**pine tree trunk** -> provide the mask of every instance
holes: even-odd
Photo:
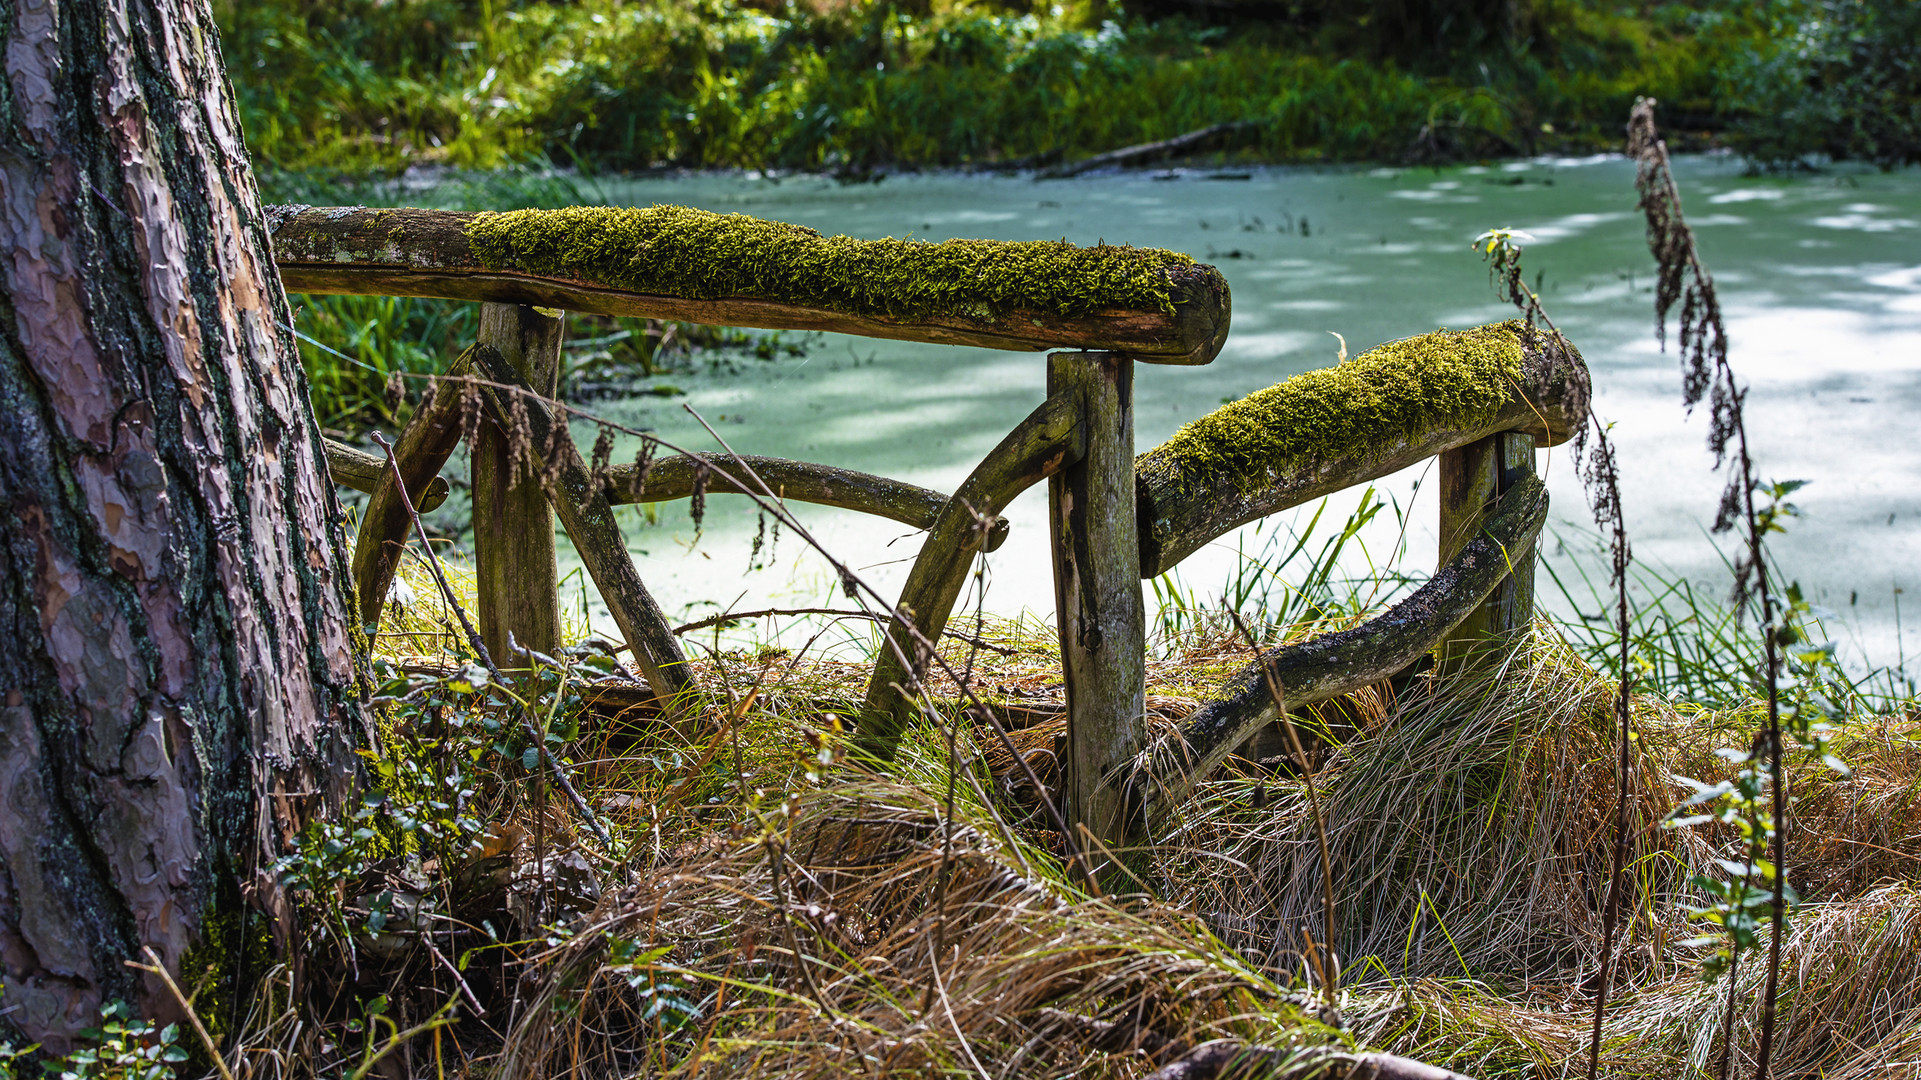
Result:
[[[198,941],[210,913],[236,910],[246,897],[278,911],[269,864],[292,831],[345,798],[362,729],[344,586],[349,574],[324,458],[206,0],[0,0],[6,81],[0,92],[0,267],[0,530],[0,998],[6,1026],[57,1053],[114,998],[164,1018],[175,1009],[161,985],[122,966],[148,945],[171,967]]]

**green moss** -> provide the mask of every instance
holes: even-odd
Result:
[[[1443,330],[1382,345],[1335,366],[1307,372],[1240,399],[1182,427],[1170,440],[1137,460],[1137,472],[1170,472],[1190,482],[1226,474],[1244,492],[1311,460],[1365,453],[1389,436],[1411,437],[1438,424],[1469,426],[1491,420],[1510,399],[1512,385],[1521,372],[1523,335],[1531,333],[1523,323],[1512,321],[1464,331]]]
[[[481,263],[491,269],[515,267],[537,274],[589,280],[626,291],[691,299],[750,298],[869,316],[914,320],[940,315],[989,320],[1023,310],[1072,317],[1113,309],[1173,311],[1169,272],[1194,265],[1192,257],[1164,250],[1103,245],[1087,249],[1065,242],[858,240],[843,236],[826,237],[806,227],[668,205],[645,208],[582,207],[479,214],[465,230]]]

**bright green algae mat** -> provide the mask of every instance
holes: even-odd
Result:
[[[1082,247],[1063,241],[1021,242],[955,239],[941,242],[825,236],[801,226],[668,204],[643,208],[584,207],[481,213],[465,229],[478,257],[489,269],[517,268],[535,274],[584,280],[631,292],[700,300],[745,298],[909,321],[949,315],[983,319],[1024,311],[1076,317],[1113,309],[1175,313],[1169,273],[1196,265],[1193,257],[1167,250],[1108,245]]]
[[[1334,366],[1306,372],[1248,395],[1183,426],[1165,443],[1137,459],[1137,471],[1147,474],[1172,472],[1190,481],[1225,474],[1244,492],[1259,487],[1271,478],[1313,460],[1368,453],[1386,436],[1412,437],[1440,423],[1468,426],[1491,420],[1509,400],[1523,361],[1522,335],[1532,333],[1517,320],[1461,331],[1442,330],[1384,344]]]

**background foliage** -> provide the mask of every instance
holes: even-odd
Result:
[[[857,176],[880,166],[979,165],[1085,155],[1228,121],[1252,122],[1229,152],[1270,161],[1453,158],[1615,147],[1622,117],[1637,95],[1661,99],[1670,132],[1720,132],[1773,162],[1821,152],[1890,162],[1914,159],[1917,100],[1912,44],[1921,17],[1907,0],[1794,0],[1766,5],[1720,0],[1625,5],[1598,0],[1381,0],[1351,5],[1318,0],[1083,2],[1051,6],[945,0],[738,2],[734,0],[218,0],[220,23],[249,139],[260,162],[281,172],[394,170],[419,162],[478,168],[542,159],[614,171],[669,166],[839,170]]]

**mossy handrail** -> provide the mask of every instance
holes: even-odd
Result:
[[[1063,242],[852,240],[782,223],[675,207],[630,208],[589,207],[505,213],[290,205],[268,207],[277,266],[288,291],[430,297],[551,307],[577,312],[758,328],[830,331],[882,338],[1029,351],[1065,348],[1123,352],[1143,362],[1192,365],[1211,362],[1226,338],[1231,310],[1229,290],[1217,269],[1175,252],[1106,245],[1086,248]]]
[[[1385,344],[1335,366],[1312,370],[1235,401],[1187,425],[1167,441],[1135,458],[1142,578],[1156,578],[1227,531],[1269,515],[1387,475],[1502,432],[1529,434],[1540,447],[1564,443],[1585,419],[1588,374],[1576,350],[1548,346],[1541,332],[1518,320],[1461,331],[1442,330]]]

